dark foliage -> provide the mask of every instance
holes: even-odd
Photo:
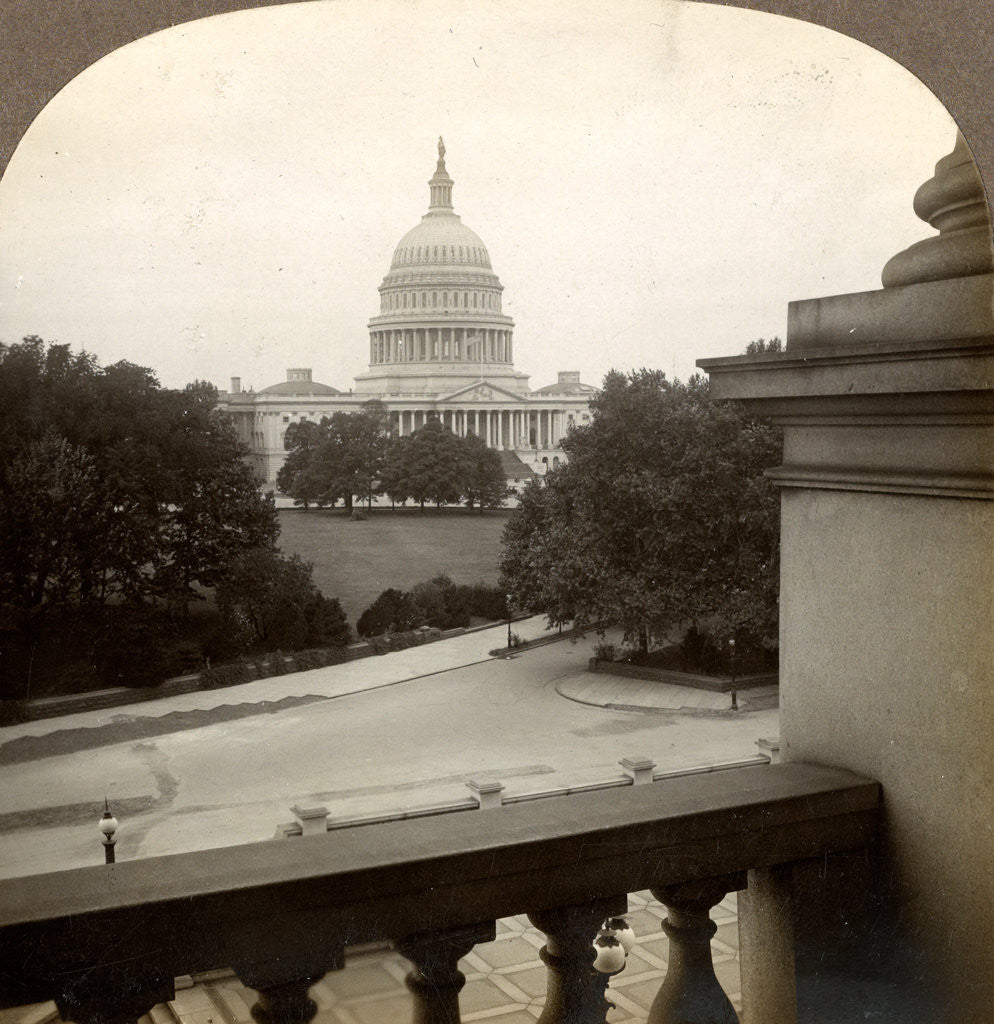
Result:
[[[407,593],[391,588],[381,593],[374,602],[360,617],[356,630],[364,637],[373,637],[427,626],[444,630],[468,626],[474,616],[496,621],[507,617],[506,597],[498,588],[479,583],[472,585],[457,585],[446,575],[440,574],[432,579],[419,583]]]
[[[269,651],[290,650],[327,645],[344,646],[349,641],[349,628],[345,614],[338,601],[322,595],[313,583],[311,566],[295,555],[287,557],[268,549],[259,548],[245,552],[233,560],[217,586],[216,599],[226,632],[234,644],[242,648]]]
[[[363,612],[357,623],[357,633],[363,637],[371,637],[386,633],[400,632],[411,629],[418,624],[418,612],[414,603],[408,595],[401,591],[393,588],[388,588],[375,599],[372,605]]]
[[[68,348],[31,338],[15,346],[0,345],[0,590],[0,600],[27,618],[118,601],[190,600],[195,584],[211,587],[231,556],[249,547],[272,546],[279,531],[272,500],[261,496],[229,419],[216,408],[216,391],[206,383],[194,383],[181,391],[162,389],[149,370],[123,362],[102,369],[91,356],[72,354]]]
[[[341,499],[347,510],[352,510],[354,498],[370,501],[386,455],[388,416],[382,403],[372,400],[355,413],[338,412],[315,423],[307,421],[291,424],[286,431],[284,445],[289,454],[277,477],[277,487],[307,509],[308,505],[333,506]]]
[[[3,693],[27,692],[45,676],[44,690],[64,692],[118,684],[147,685],[189,666],[176,643],[189,602],[199,600],[201,588],[214,586],[233,557],[250,548],[272,548],[279,532],[272,496],[261,496],[229,418],[217,409],[215,388],[200,381],[181,390],[163,389],[149,370],[124,362],[102,368],[93,357],[31,337],[16,345],[0,344],[0,653],[4,666]],[[62,668],[40,648],[57,636]]]
[[[734,403],[711,401],[706,380],[696,375],[686,384],[668,381],[662,373],[644,370],[627,376],[611,372],[594,404],[591,424],[572,430],[562,444],[570,461],[523,490],[520,505],[507,524],[501,558],[502,583],[518,607],[544,612],[553,624],[574,620],[579,626],[610,619],[623,626],[627,638],[662,638],[678,626],[694,625],[722,645],[730,639],[776,647],[780,497],[762,472],[780,461],[781,438],[776,428],[750,417]]]

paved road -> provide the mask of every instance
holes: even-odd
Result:
[[[121,821],[117,856],[127,859],[269,839],[278,823],[291,820],[290,804],[325,804],[334,817],[399,810],[466,797],[468,775],[497,776],[511,795],[618,776],[620,757],[647,753],[664,769],[753,756],[757,737],[777,733],[777,711],[759,711],[735,717],[624,712],[583,705],[560,696],[556,683],[582,676],[593,641],[555,643],[507,660],[478,660],[482,647],[497,645],[498,630],[459,640],[363,662],[366,681],[375,680],[380,688],[348,694],[348,680],[356,665],[264,681],[228,691],[189,695],[183,708],[172,702],[127,707],[51,724],[37,723],[0,733],[0,743],[21,736],[42,737],[30,759],[3,764],[0,798],[0,874],[7,877],[102,861],[95,809],[107,792]],[[219,706],[224,700],[255,712],[233,718]],[[289,698],[288,706],[266,713],[259,700]],[[106,725],[115,722],[139,730],[124,740]],[[399,682],[412,668],[430,670],[433,663],[438,671]],[[165,727],[160,717],[168,711],[177,712]],[[114,742],[95,747],[102,734]]]

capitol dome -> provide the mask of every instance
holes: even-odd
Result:
[[[516,394],[527,393],[527,375],[514,371],[512,342],[513,320],[502,313],[502,285],[491,265],[490,256],[480,236],[461,222],[452,205],[453,182],[445,166],[445,146],[439,138],[437,166],[429,183],[429,207],[418,225],[406,232],[395,247],[388,272],[379,286],[380,314],[370,319],[370,370],[356,378],[356,391],[371,395],[412,394],[437,395],[450,393],[484,378]]]
[[[391,271],[414,265],[430,265],[478,267],[487,271],[491,270],[490,258],[482,241],[477,234],[461,222],[461,218],[454,214],[430,213],[425,215],[421,223],[409,231],[401,240],[395,250],[391,264]]]
[[[241,439],[249,446],[259,477],[274,485],[287,457],[284,438],[293,423],[319,423],[322,417],[358,412],[373,398],[382,403],[392,433],[406,438],[434,420],[460,437],[474,436],[499,453],[505,475],[512,487],[559,464],[565,457],[559,443],[573,427],[590,421],[590,399],[597,390],[581,383],[578,371],[561,371],[557,384],[530,392],[527,375],[515,370],[513,360],[513,320],[501,311],[503,286],[492,268],[490,254],[479,235],[462,223],[452,206],[453,182],[446,169],[444,146],[439,138],[437,165],[429,183],[429,206],[419,222],[399,239],[379,289],[379,312],[369,320],[369,370],[355,378],[355,388],[345,393],[313,380],[310,368],[288,368],[287,380],[255,392],[242,392],[239,378],[234,378],[224,406],[234,419]]]

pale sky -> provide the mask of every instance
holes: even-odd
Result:
[[[426,212],[439,134],[445,138],[456,213],[483,238],[504,288],[504,311],[515,319],[515,362],[537,388],[569,368],[598,385],[607,369],[649,366],[686,378],[698,357],[738,354],[752,338],[785,334],[788,300],[880,288],[880,272],[888,257],[932,231],[912,214],[911,197],[955,141],[955,126],[938,101],[904,68],[852,39],[788,18],[679,0],[562,3],[548,0],[455,3],[450,0],[317,0],[212,18],[158,33],[113,53],[82,73],[53,100],[26,133],[0,185],[0,341],[35,334],[93,352],[104,365],[122,359],[151,367],[167,387],[201,378],[225,388],[234,374],[257,389],[284,379],[286,367],[311,366],[316,379],[345,390],[368,363],[368,319],[378,313],[378,290],[397,242]]]

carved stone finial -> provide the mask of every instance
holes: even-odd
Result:
[[[438,144],[438,155],[440,160],[443,160],[446,152],[444,143],[443,138],[439,135]]]
[[[916,243],[891,258],[882,271],[882,282],[885,288],[985,274],[994,270],[994,251],[991,244],[991,224],[983,187],[978,170],[963,136],[958,132],[954,150],[936,164],[934,176],[919,188],[914,199],[914,212],[940,233]]]

